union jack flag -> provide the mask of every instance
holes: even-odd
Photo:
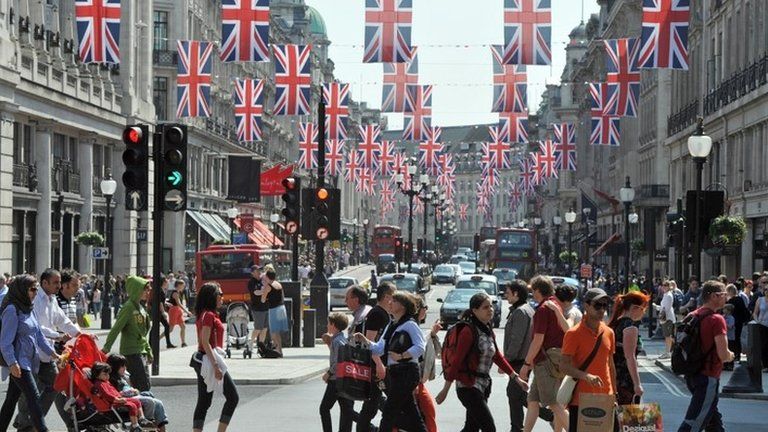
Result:
[[[394,207],[395,197],[391,182],[387,180],[380,180],[380,189],[379,193],[381,197],[382,208],[387,212],[393,210]]]
[[[515,181],[510,183],[509,202],[510,207],[512,210],[516,209],[521,202],[523,193],[521,190],[521,186],[520,182]]]
[[[640,71],[637,63],[640,45],[637,38],[609,40],[604,41],[606,50],[606,58],[605,62],[607,71],[606,81],[608,94],[605,109],[605,114],[613,116],[636,117],[640,90]]]
[[[555,141],[556,169],[561,170],[576,171],[576,158],[577,154],[576,141],[575,125],[567,123],[553,125],[554,129]]]
[[[387,141],[385,140],[381,142],[377,155],[379,168],[378,172],[382,176],[388,176],[392,174],[392,170],[395,156],[395,146],[393,141]]]
[[[75,9],[79,47],[78,51],[80,60],[84,63],[101,63],[116,64],[120,63],[120,55],[119,50],[120,34],[121,0],[75,0]]]
[[[318,153],[318,131],[313,122],[309,122],[307,123],[300,123],[299,128],[300,141],[299,144],[299,159],[298,163],[299,167],[309,170],[317,168],[318,164],[317,151]]]
[[[401,152],[395,152],[392,164],[392,180],[394,181],[397,174],[401,173],[405,174],[407,172],[408,160],[407,156]]]
[[[418,59],[417,48],[413,47],[411,60],[407,63],[384,63],[383,85],[382,98],[382,112],[404,112],[406,108],[407,90],[408,86],[414,85],[418,85]]]
[[[541,150],[538,161],[541,169],[541,175],[546,178],[557,178],[558,176],[557,172],[558,168],[557,162],[561,159],[556,155],[555,144],[550,140],[546,140],[540,144]]]
[[[509,144],[502,141],[502,137],[499,128],[491,126],[489,130],[491,141],[488,145],[488,151],[491,159],[491,163],[498,169],[508,169],[511,165],[511,150]]]
[[[504,0],[504,34],[505,38],[504,57],[504,64],[533,65],[550,65],[552,61],[551,42],[551,0]]]
[[[533,160],[530,158],[523,158],[520,162],[520,183],[523,194],[530,195],[534,192],[535,185],[533,181],[534,175],[538,176],[537,172],[538,168],[533,166]]]
[[[363,169],[360,163],[360,156],[357,152],[349,151],[346,156],[346,159],[344,175],[345,181],[349,183],[357,183],[362,169]]]
[[[481,174],[481,178],[489,191],[495,191],[496,186],[498,186],[500,182],[500,177],[498,169],[493,166],[487,166],[482,169]]]
[[[525,66],[507,65],[503,64],[503,58],[502,47],[497,45],[492,45],[491,50],[493,59],[494,87],[494,92],[492,112],[517,112],[519,113],[527,111],[527,74]]]
[[[207,42],[193,41],[178,41],[177,46],[179,58],[177,73],[177,117],[209,117],[211,112],[210,105],[210,98],[213,44]]]
[[[364,63],[404,63],[409,61],[411,56],[412,0],[365,0],[365,36]]]
[[[310,104],[311,98],[311,63],[310,59],[311,45],[299,45],[289,44],[287,45],[272,45],[273,50],[275,69],[275,98],[274,111],[275,115],[309,115],[311,110]]]
[[[377,156],[381,153],[380,143],[378,142],[380,134],[380,127],[377,125],[365,125],[363,126],[359,126],[359,133],[361,141],[358,145],[358,152],[361,158],[361,166],[375,171],[378,167],[378,163]]]
[[[468,204],[462,204],[459,206],[459,210],[458,214],[459,218],[462,222],[466,222],[467,218]]]
[[[690,0],[643,0],[643,12],[641,40],[641,45],[638,62],[640,68],[664,68],[688,70],[688,34],[690,15]]]
[[[427,140],[419,143],[418,148],[420,156],[419,163],[421,167],[433,174],[435,173],[439,156],[443,150],[443,145],[439,143],[441,133],[442,129],[438,127],[434,127],[428,134]]]
[[[349,94],[350,84],[333,83],[323,85],[323,98],[326,105],[325,112],[326,113],[325,124],[326,138],[332,140],[343,140],[347,139],[347,124],[349,113]]]
[[[361,168],[359,171],[358,180],[355,186],[356,191],[364,193],[369,196],[374,194],[374,179],[373,170],[366,168]]]
[[[500,113],[499,116],[500,139],[504,142],[511,143],[528,143],[528,111],[520,113],[510,112]]]
[[[542,167],[541,159],[542,153],[534,152],[530,154],[532,175],[531,180],[533,185],[537,186],[545,184],[545,182]]]
[[[338,140],[329,140],[326,142],[325,163],[325,174],[329,176],[337,176],[339,173],[344,160],[344,141]]]
[[[438,171],[441,176],[451,176],[455,174],[455,166],[453,163],[453,155],[450,153],[445,153],[438,155],[437,160]]]
[[[431,130],[432,100],[432,94],[433,86],[429,85],[424,86],[418,85],[413,86],[408,86],[408,93],[405,118],[405,126],[403,134],[403,139],[407,141],[420,141],[428,139],[428,135]]]
[[[222,0],[222,40],[220,50],[220,59],[225,62],[252,62],[269,61],[269,46],[270,0]]]
[[[591,124],[590,145],[599,145],[620,146],[620,117],[608,116],[604,114],[604,106],[606,90],[606,83],[590,83],[589,87],[591,103]]]
[[[245,79],[245,80],[236,79],[234,96],[235,110],[238,138],[240,142],[249,142],[262,140],[263,91],[264,85],[264,80]]]

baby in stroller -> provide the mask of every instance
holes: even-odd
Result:
[[[165,432],[165,425],[169,423],[165,411],[163,402],[155,398],[151,392],[139,392],[138,389],[131,387],[129,380],[130,374],[126,371],[127,363],[125,357],[119,354],[110,354],[107,359],[107,363],[111,367],[111,371],[109,381],[119,392],[122,397],[131,398],[136,398],[141,404],[142,409],[146,417],[154,421],[159,432]]]
[[[151,426],[152,422],[145,418],[140,401],[133,397],[123,397],[109,381],[111,368],[107,363],[98,362],[93,365],[91,372],[91,379],[93,383],[92,393],[94,397],[93,402],[96,408],[100,412],[109,412],[114,408],[123,407],[127,408],[131,426],[131,432],[142,432],[142,426]]]

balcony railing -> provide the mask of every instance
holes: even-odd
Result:
[[[155,49],[157,50],[153,50],[153,64],[157,66],[167,66],[169,67],[178,65],[178,54],[176,51],[164,50],[159,50]]]
[[[684,107],[678,112],[668,117],[668,136],[671,136],[686,129],[688,127],[695,124],[697,117],[699,114],[699,101],[695,100],[688,105]]]
[[[709,115],[741,98],[768,83],[768,53],[753,63],[739,71],[735,72],[731,77],[720,83],[720,85],[708,93],[704,98],[704,114]]]
[[[51,169],[52,190],[60,192],[65,192],[79,194],[80,192],[80,172],[72,166],[70,161],[56,161]]]
[[[670,194],[670,186],[665,184],[646,184],[640,186],[638,193],[638,198],[669,198]]]
[[[29,187],[29,178],[30,166],[25,164],[13,164],[13,185],[21,187]]]

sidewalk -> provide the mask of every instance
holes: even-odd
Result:
[[[768,372],[762,372],[763,392],[761,393],[722,393],[722,387],[727,385],[733,374],[733,371],[723,371],[721,375],[720,382],[721,393],[718,396],[722,398],[745,399],[765,401],[768,401],[768,392],[766,392],[766,385],[768,385]],[[671,359],[655,359],[655,365],[672,374],[671,363]],[[682,381],[684,380],[682,376],[677,377]]]

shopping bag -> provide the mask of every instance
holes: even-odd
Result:
[[[614,421],[615,395],[592,393],[579,393],[578,418],[578,424],[577,428],[578,432],[608,432],[613,431]]]
[[[629,405],[622,405],[617,408],[617,416],[621,432],[663,432],[663,423],[660,405],[657,403],[639,403],[640,402]]]
[[[83,320],[83,327],[86,328],[90,328],[92,324],[92,319],[90,314],[84,314],[82,318]]]
[[[339,349],[336,373],[336,385],[339,396],[347,399],[360,401],[370,399],[374,385],[372,377],[374,369],[374,366],[370,349],[357,345],[348,344],[343,346]]]

